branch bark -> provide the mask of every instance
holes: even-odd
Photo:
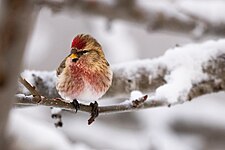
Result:
[[[170,104],[168,102],[164,101],[156,100],[158,101],[152,100],[150,101],[149,99],[147,102],[147,97],[146,95],[137,99],[117,104],[104,106],[99,106],[99,113],[101,114],[114,113],[125,112],[129,112],[140,109],[144,109],[149,108],[163,106],[170,106]],[[65,102],[60,98],[50,98],[42,97],[40,102],[38,103],[35,101],[38,99],[32,96],[19,95],[16,95],[16,101],[15,105],[18,106],[23,105],[21,106],[27,105],[31,105],[29,106],[36,105],[49,106],[64,109],[62,110],[76,111],[73,104]],[[91,113],[92,106],[80,103],[80,108],[79,110],[83,112]],[[137,102],[138,104],[138,105],[136,104]]]
[[[26,79],[24,79],[20,76],[19,75],[19,79],[18,79],[20,83],[24,85],[34,97],[37,97],[37,102],[38,104],[41,100],[41,96],[35,89],[35,87],[30,85],[29,82],[26,81]]]
[[[218,24],[210,22],[209,20],[205,20],[200,17],[201,16],[190,14],[187,12],[182,10],[174,1],[169,3],[168,5],[162,7],[170,7],[173,13],[169,14],[168,12],[163,9],[159,9],[154,7],[151,7],[147,9],[137,5],[134,1],[126,3],[128,5],[124,5],[124,3],[119,1],[115,1],[116,4],[108,4],[101,1],[91,1],[79,0],[75,1],[71,0],[68,0],[61,2],[45,0],[36,0],[36,4],[41,7],[46,7],[51,9],[54,13],[58,13],[62,11],[66,11],[70,13],[73,12],[77,13],[81,12],[82,14],[91,15],[101,16],[107,18],[111,22],[118,19],[137,24],[144,26],[144,28],[150,31],[161,31],[181,33],[187,35],[197,38],[202,37],[209,35],[224,36],[225,30],[225,23]],[[197,29],[200,29],[197,33]]]

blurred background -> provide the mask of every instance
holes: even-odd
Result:
[[[165,51],[178,45],[185,45],[189,43],[196,43],[212,39],[218,39],[223,38],[220,33],[217,36],[217,29],[225,24],[225,2],[221,0],[195,0],[191,1],[183,0],[163,0],[157,1],[151,0],[147,1],[141,0],[104,0],[106,1],[84,0],[84,2],[94,7],[102,3],[116,8],[115,13],[121,12],[121,16],[117,17],[109,14],[101,14],[101,11],[92,14],[86,13],[84,7],[78,2],[75,7],[66,5],[61,5],[70,1],[53,0],[49,0],[50,4],[46,1],[40,1],[37,8],[38,14],[31,33],[29,39],[24,56],[23,70],[43,70],[51,71],[56,69],[65,56],[69,53],[71,41],[77,34],[84,33],[90,34],[94,37],[102,44],[105,54],[111,65],[116,65],[123,62],[133,61],[138,59],[155,58],[163,55]],[[100,116],[90,127],[87,124],[88,115],[80,112],[76,114],[69,112],[62,112],[63,118],[62,119],[64,124],[62,128],[55,128],[53,119],[51,119],[50,108],[38,106],[34,107],[16,108],[11,111],[9,126],[9,133],[14,136],[13,140],[13,144],[17,149],[36,150],[89,150],[93,149],[130,150],[225,150],[225,92],[201,96],[188,103],[170,108],[158,108],[150,109],[129,113],[124,113],[105,115]],[[178,21],[172,21],[174,25],[170,23],[154,28],[149,24],[144,21],[132,18],[135,14],[136,7],[147,15],[156,13],[161,13],[162,19],[172,20],[178,16]],[[187,16],[191,17],[192,21],[198,25],[193,28],[187,27],[188,21]],[[180,29],[175,28],[180,19],[182,19]],[[60,7],[51,4],[58,4],[63,7]],[[129,11],[125,13],[120,10]],[[153,15],[159,18],[160,15]],[[132,17],[128,20],[126,17]]]

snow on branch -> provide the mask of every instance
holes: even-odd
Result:
[[[161,106],[169,106],[191,100],[196,97],[214,92],[225,91],[225,39],[222,40],[214,41],[210,41],[200,44],[191,44],[181,47],[177,47],[170,49],[162,56],[158,58],[135,61],[128,63],[121,64],[113,66],[114,76],[112,86],[103,98],[122,99],[124,100],[129,99],[131,92],[136,90],[140,91],[144,94],[138,98],[131,98],[128,100],[121,103],[108,106],[99,106],[100,113],[105,113],[126,111]],[[55,70],[51,72],[31,71],[26,71],[22,73],[23,77],[36,87],[36,90],[42,95],[40,105],[58,107],[69,110],[74,110],[73,105],[61,101],[55,88],[56,80]],[[17,97],[17,104],[33,104],[37,105],[35,99],[38,97],[28,96],[29,92],[20,84]],[[91,108],[90,106],[81,104],[81,111],[90,112]]]
[[[224,36],[225,30],[225,21],[224,17],[225,9],[225,2],[221,0],[216,2],[212,1],[180,1],[162,1],[152,2],[129,0],[115,0],[110,2],[106,1],[100,1],[72,0],[60,1],[40,0],[36,0],[36,5],[42,7],[47,7],[55,13],[63,12],[72,13],[80,13],[87,15],[92,15],[104,17],[108,19],[109,23],[117,19],[141,25],[150,31],[162,31],[182,33],[186,35],[190,35],[196,38],[202,37],[208,34],[220,36]],[[207,15],[204,14],[207,12]]]

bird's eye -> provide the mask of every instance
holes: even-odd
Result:
[[[90,52],[87,50],[83,50],[82,53],[84,54]]]
[[[77,54],[79,57],[89,52],[88,50],[85,50],[77,52]]]
[[[68,56],[72,59],[72,62],[77,62],[80,57],[86,53],[90,51],[87,50],[82,50],[84,51],[74,52],[76,53],[72,53]],[[73,51],[72,50],[72,52],[73,52]]]

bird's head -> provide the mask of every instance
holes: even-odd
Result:
[[[71,46],[72,49],[78,49],[76,50],[81,51],[85,49],[87,50],[90,49],[97,49],[97,50],[101,49],[101,45],[91,36],[87,34],[80,34],[76,36],[73,40]]]
[[[97,59],[100,58],[104,58],[104,53],[103,53],[101,45],[91,36],[87,34],[78,34],[73,40],[71,46],[71,55],[70,53],[69,57],[72,61],[73,62],[77,62],[78,60],[82,60],[88,62],[93,62]]]

